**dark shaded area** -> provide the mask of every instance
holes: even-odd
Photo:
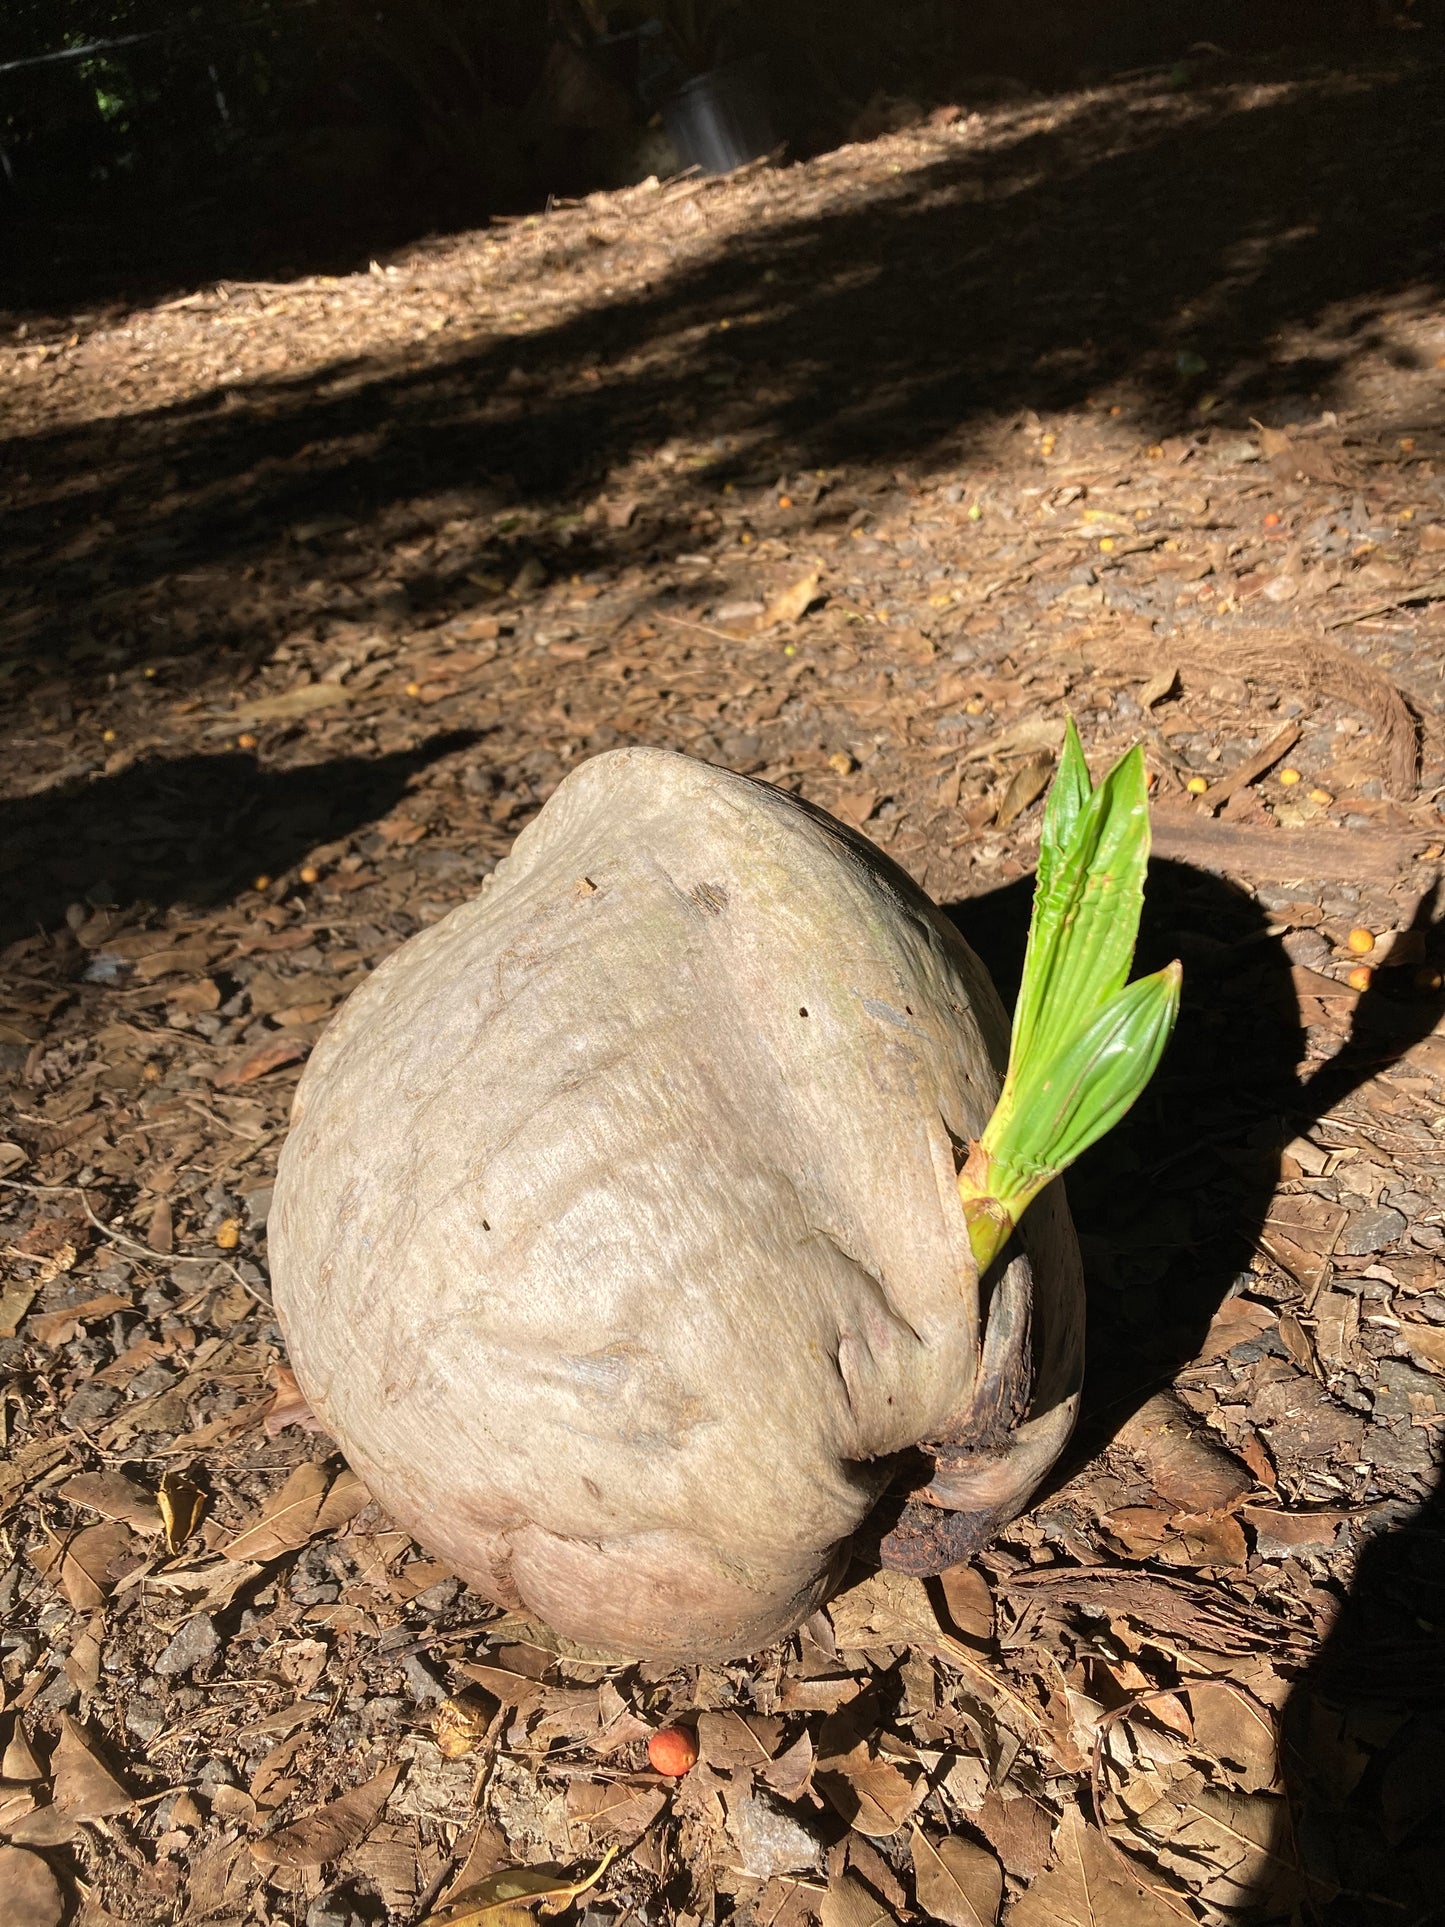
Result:
[[[0,223],[13,303],[44,308],[225,277],[273,279],[359,267],[378,252],[425,234],[676,167],[658,123],[673,88],[740,53],[764,61],[775,119],[795,153],[815,152],[898,110],[1076,85],[1144,65],[1180,75],[1281,49],[1331,62],[1441,19],[1441,0],[1123,0],[1104,15],[1046,0],[912,0],[882,8],[862,0],[798,0],[770,8],[755,0],[545,0],[241,0],[226,9],[179,10],[161,0],[15,1],[0,37]],[[80,60],[52,57],[81,44],[95,49]]]
[[[1445,1011],[1440,1001],[1412,993],[1406,972],[1379,972],[1371,990],[1357,1002],[1350,1036],[1335,1056],[1301,1076],[1305,1043],[1289,961],[1262,908],[1239,886],[1185,863],[1153,859],[1134,970],[1141,975],[1180,957],[1186,969],[1178,1025],[1160,1070],[1131,1114],[1070,1173],[1066,1187],[1084,1247],[1091,1288],[1089,1369],[1075,1459],[1090,1455],[1148,1397],[1195,1357],[1213,1316],[1247,1269],[1280,1174],[1279,1151],[1431,1032]],[[947,907],[950,917],[987,964],[1007,1004],[1013,1005],[1021,973],[1032,895],[1030,879]],[[1436,921],[1433,896],[1422,902],[1413,924],[1434,956],[1445,954],[1445,926]]]
[[[725,435],[748,452],[669,481],[624,533],[595,527],[506,532],[456,559],[445,574],[404,573],[387,587],[403,612],[438,614],[486,600],[469,576],[508,573],[534,555],[551,574],[659,560],[695,544],[693,506],[719,483],[788,467],[957,460],[980,428],[1022,411],[1076,407],[1111,387],[1134,397],[1153,434],[1193,424],[1205,388],[1217,398],[1212,424],[1312,417],[1393,305],[1426,301],[1445,277],[1439,153],[1445,150],[1445,96],[1438,67],[1425,61],[1373,77],[1303,79],[1274,90],[1140,91],[1077,100],[1048,127],[977,147],[941,147],[938,162],[827,216],[761,228],[650,289],[524,338],[500,337],[216,391],[179,405],[0,444],[0,568],[10,586],[0,628],[11,650],[76,682],[144,655],[183,686],[192,651],[254,661],[296,607],[319,613],[306,585],[318,577],[355,620],[380,613],[344,583],[364,574],[367,543],[396,540],[412,498],[460,488],[501,508],[579,510],[594,498],[607,473],[677,433]],[[266,568],[265,617],[242,576]],[[838,508],[824,496],[811,518],[826,527]],[[168,602],[153,610],[146,595],[169,578]]]
[[[1445,1735],[1445,1507],[1438,1489],[1427,1504],[1402,1518],[1364,1550],[1348,1597],[1325,1647],[1285,1710],[1285,1774],[1295,1799],[1300,1853],[1319,1886],[1317,1919],[1331,1927],[1384,1927],[1390,1922],[1435,1923],[1445,1917],[1441,1892],[1441,1828],[1445,1786],[1440,1764]]]
[[[1411,995],[1407,972],[1379,972],[1339,1053],[1303,1077],[1296,1071],[1305,1047],[1288,960],[1254,900],[1229,882],[1174,861],[1152,863],[1136,968],[1150,971],[1178,954],[1186,965],[1179,1025],[1159,1073],[1131,1115],[1076,1166],[1066,1183],[1084,1251],[1089,1298],[1086,1384],[1080,1425],[1055,1481],[1068,1479],[1197,1354],[1212,1317],[1227,1296],[1257,1283],[1247,1269],[1280,1175],[1280,1149],[1431,1032],[1442,1016],[1441,1002]],[[1437,1490],[1422,1506],[1388,1501],[1376,1508],[1378,1538],[1364,1550],[1334,1631],[1285,1710],[1284,1769],[1295,1836],[1274,1843],[1280,1858],[1304,1869],[1307,1919],[1340,1927],[1441,1919],[1439,1826],[1445,1787],[1438,1760],[1445,1735],[1445,1503]],[[948,909],[1011,1003],[1021,972],[1032,885],[1024,881]],[[1445,953],[1433,893],[1413,919],[1433,956]]]
[[[0,802],[0,944],[56,926],[71,903],[203,906],[223,902],[251,884],[258,872],[282,873],[321,843],[340,838],[385,815],[404,793],[410,780],[439,759],[476,741],[473,731],[436,735],[412,750],[377,756],[353,756],[283,769],[266,769],[253,755],[233,751],[141,762],[112,777],[79,778],[33,797]]]

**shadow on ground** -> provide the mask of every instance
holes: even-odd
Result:
[[[1065,1480],[1113,1437],[1140,1406],[1197,1356],[1213,1315],[1232,1290],[1257,1283],[1247,1270],[1280,1176],[1280,1150],[1430,1032],[1442,1015],[1440,1003],[1373,990],[1359,1001],[1351,1033],[1339,1053],[1304,1077],[1297,1072],[1306,1048],[1288,958],[1253,900],[1223,880],[1178,862],[1156,860],[1151,866],[1137,968],[1149,971],[1180,955],[1186,971],[1178,1028],[1159,1073],[1134,1110],[1071,1174],[1067,1185],[1084,1252],[1089,1296],[1086,1383],[1079,1429],[1057,1479]],[[1273,1845],[1284,1865],[1303,1868],[1307,1919],[1339,1927],[1436,1920],[1441,1865],[1438,1832],[1445,1787],[1438,1765],[1445,1730],[1445,1502],[1438,1490],[1420,1508],[1404,1501],[1383,1504],[1334,1630],[1286,1708],[1284,1766],[1293,1832]],[[1026,881],[950,906],[949,912],[1012,1003],[1021,971],[1033,885]],[[1432,898],[1424,901],[1414,923],[1434,950],[1441,940]]]
[[[879,470],[967,457],[980,436],[1038,410],[1080,408],[1103,390],[1132,397],[1152,436],[1187,420],[1207,389],[1218,422],[1311,417],[1339,391],[1359,350],[1384,339],[1383,315],[1426,301],[1442,281],[1445,105],[1437,67],[1425,60],[1389,71],[1176,91],[1142,83],[1063,99],[1044,128],[1019,109],[981,146],[939,142],[938,160],[815,217],[759,224],[658,284],[526,336],[426,348],[208,392],[184,403],[14,438],[0,447],[6,506],[0,564],[11,586],[0,622],[0,649],[66,690],[138,659],[169,660],[172,685],[263,655],[297,618],[377,616],[382,573],[388,615],[458,610],[479,601],[472,576],[503,573],[531,553],[549,570],[608,569],[693,546],[697,502],[728,477],[834,464]],[[450,489],[482,491],[491,504],[548,511],[550,526],[490,537],[431,573],[396,560],[390,515]],[[630,530],[557,528],[555,517],[594,500],[606,476],[675,436],[727,443],[709,467],[650,482]]]
[[[471,731],[435,735],[414,749],[385,755],[345,757],[277,770],[265,769],[252,754],[232,752],[146,760],[110,777],[76,779],[32,797],[0,802],[0,945],[56,926],[72,903],[202,907],[223,902],[250,886],[259,872],[282,874],[310,852],[386,815],[416,776],[441,757],[465,748],[477,739]]]

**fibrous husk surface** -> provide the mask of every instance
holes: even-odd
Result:
[[[981,1131],[996,1098],[1006,1022],[984,969],[919,889],[860,836],[785,793],[665,750],[628,749],[593,758],[564,783],[478,898],[401,948],[355,997],[315,1053],[300,1088],[270,1223],[274,1286],[298,1380],[373,1492],[461,1575],[501,1604],[524,1605],[574,1641],[633,1653],[716,1657],[761,1646],[801,1622],[839,1577],[850,1543],[910,1447],[941,1441],[951,1501],[969,1516],[944,1550],[939,1506],[915,1501],[884,1548],[909,1571],[948,1565],[1022,1503],[1068,1437],[1077,1394],[1083,1317],[1077,1247],[1061,1198],[1043,1199],[983,1310],[955,1180],[957,1151]]]

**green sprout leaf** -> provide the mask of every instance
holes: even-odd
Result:
[[[1182,969],[1177,962],[1130,985],[1128,981],[1139,926],[1150,843],[1146,777],[1141,750],[1136,744],[1094,789],[1072,717],[1046,807],[1023,979],[1015,1013],[1008,1070],[998,1104],[958,1179],[973,1250],[981,1271],[997,1256],[1027,1207],[1044,1187],[1121,1119],[1153,1076],[1177,1017]]]

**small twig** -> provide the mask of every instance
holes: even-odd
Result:
[[[0,1186],[34,1194],[63,1194],[79,1196],[86,1216],[94,1228],[109,1241],[152,1264],[163,1263],[163,1255],[113,1230],[99,1219],[91,1208],[85,1191],[77,1185],[45,1185],[0,1177]]]
[[[379,1651],[389,1659],[413,1655],[434,1646],[462,1641],[485,1631],[497,1623],[496,1616],[485,1621],[475,1622],[447,1631],[439,1631],[399,1647],[379,1647]]]
[[[94,1212],[83,1189],[73,1185],[44,1185],[0,1177],[0,1186],[35,1194],[62,1194],[78,1196],[88,1221],[109,1242],[157,1267],[169,1262],[208,1262],[227,1271],[263,1308],[272,1309],[272,1299],[243,1276],[234,1264],[218,1254],[159,1253],[112,1229],[103,1223]]]
[[[1203,807],[1213,815],[1238,790],[1251,784],[1270,769],[1300,738],[1301,726],[1296,722],[1290,722],[1257,752],[1217,784],[1211,786],[1202,799]]]
[[[1335,619],[1324,626],[1327,632],[1364,621],[1376,616],[1388,614],[1411,603],[1445,599],[1445,576],[1411,589],[1403,590],[1390,599]]]
[[[694,620],[681,618],[659,611],[655,611],[657,618],[674,625],[691,629],[707,634],[728,643],[735,644],[742,640],[750,639],[716,629]]]

